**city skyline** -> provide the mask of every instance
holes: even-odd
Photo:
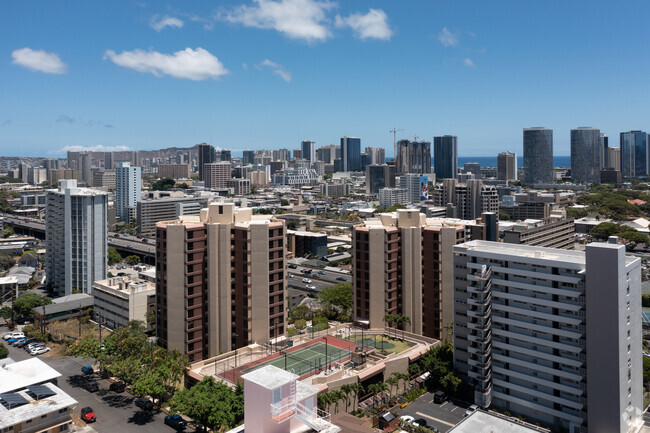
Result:
[[[49,3],[5,5],[0,23],[5,31],[0,43],[0,69],[7,83],[0,112],[0,147],[6,156],[63,156],[66,149],[116,150],[185,147],[204,142],[239,152],[250,148],[296,148],[302,140],[315,140],[317,147],[336,143],[343,135],[361,137],[364,146],[383,147],[393,156],[392,127],[405,129],[397,138],[409,139],[416,135],[427,141],[442,134],[459,136],[459,155],[488,156],[506,150],[522,153],[522,128],[541,125],[554,129],[554,155],[570,154],[570,129],[592,124],[611,137],[628,130],[647,129],[642,109],[649,93],[643,70],[644,57],[636,68],[624,68],[625,60],[638,54],[650,41],[642,30],[648,6],[641,2],[629,2],[612,9],[608,3],[572,4],[476,4],[463,1],[451,4],[419,4],[408,9],[384,0],[367,4],[317,2],[312,0],[238,1],[216,5],[208,2],[97,6],[76,2],[63,6]],[[599,67],[582,73],[593,58],[597,58]],[[601,31],[606,24],[619,29],[616,33]],[[310,95],[310,110],[303,110],[305,95]]]

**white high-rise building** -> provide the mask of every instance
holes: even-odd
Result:
[[[135,214],[137,204],[141,199],[141,191],[142,187],[141,180],[141,167],[132,167],[129,162],[123,162],[115,169],[116,195],[115,206],[116,216],[126,223],[130,222]]]
[[[107,249],[108,225],[107,221],[108,195],[103,191],[85,188],[77,188],[77,180],[60,180],[58,189],[48,190],[46,196],[46,259],[47,281],[59,295],[69,295],[75,289],[84,293],[92,293],[92,281],[107,279]]]
[[[407,199],[408,203],[420,203],[424,198],[421,197],[428,197],[428,176],[432,175],[423,176],[416,174],[402,174],[399,178],[399,187],[407,190]],[[425,184],[423,187],[423,181],[424,180]]]
[[[453,247],[454,259],[454,367],[474,385],[474,400],[479,406],[497,408],[542,424],[573,433],[635,433],[642,424],[643,389],[641,303],[641,263],[638,258],[625,255],[625,247],[612,237],[609,243],[594,243],[587,245],[584,252],[479,241],[473,241]]]

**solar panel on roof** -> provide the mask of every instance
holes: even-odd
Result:
[[[0,395],[0,403],[8,409],[11,409],[28,403],[28,401],[21,395],[17,393],[4,393]]]
[[[51,396],[56,395],[56,392],[45,386],[40,385],[27,386],[29,396],[30,394],[35,400],[39,400]]]

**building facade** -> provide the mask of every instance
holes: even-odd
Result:
[[[621,157],[620,148],[615,148],[609,147],[608,150],[608,167],[618,171],[621,171]]]
[[[316,162],[315,144],[317,144],[313,141],[305,140],[301,142],[302,158],[307,160],[311,163]]]
[[[156,244],[157,256],[156,267],[157,335],[160,346],[170,349],[176,349],[188,355],[191,361],[197,361],[253,343],[264,344],[286,334],[286,289],[285,262],[286,258],[285,227],[283,221],[252,215],[252,209],[246,208],[236,209],[233,204],[211,203],[207,209],[203,209],[200,216],[158,223]]]
[[[366,194],[378,194],[380,189],[382,188],[395,186],[395,166],[384,164],[379,165],[370,165],[366,166]]]
[[[93,312],[95,320],[110,329],[115,329],[119,327],[126,327],[130,321],[140,321],[147,325],[147,312],[155,312],[156,303],[155,298],[156,291],[155,284],[138,278],[120,277],[112,277],[105,280],[101,280],[93,282]]]
[[[498,180],[503,180],[508,181],[513,180],[517,180],[517,157],[516,153],[510,152],[500,152],[497,157],[497,176]]]
[[[456,178],[458,162],[457,157],[457,136],[445,135],[444,136],[434,137],[434,173],[438,179]]]
[[[574,183],[596,184],[600,183],[600,171],[602,167],[602,159],[603,151],[599,128],[585,127],[576,128],[571,130],[571,176]]]
[[[190,179],[190,164],[160,164],[158,167],[158,176],[161,178],[184,179]]]
[[[61,180],[57,190],[48,190],[46,198],[46,259],[47,281],[59,295],[70,295],[74,289],[87,294],[92,294],[92,281],[105,279],[107,274],[108,232],[108,196],[105,192],[84,188],[78,188],[76,180]]]
[[[397,204],[404,205],[408,204],[408,192],[405,188],[395,187],[387,187],[379,189],[378,200],[381,206],[388,207],[393,206]]]
[[[417,142],[419,141],[400,140],[397,144],[398,153],[396,156],[396,170],[398,174],[404,174],[408,173],[419,174],[426,174],[431,172],[431,143],[425,141]]]
[[[378,219],[367,220],[364,227],[355,227],[352,234],[353,260],[353,319],[372,328],[385,327],[384,316],[388,314],[409,316],[411,322],[405,329],[416,334],[442,339],[449,335],[453,318],[452,265],[452,246],[465,241],[465,228],[461,225],[453,225],[434,219],[428,219],[416,210],[400,210],[391,214],[381,214]]]
[[[204,165],[215,162],[215,151],[214,147],[206,143],[198,144],[198,170],[199,180],[205,181],[204,174]]]
[[[574,250],[574,244],[575,228],[573,219],[553,219],[540,220],[530,223],[525,222],[503,231],[503,241],[506,243],[565,249]]]
[[[553,130],[541,127],[523,128],[523,150],[524,182],[527,186],[539,183],[551,183],[554,181],[553,166]]]
[[[465,183],[458,183],[456,179],[443,179],[442,183],[436,184],[434,190],[434,205],[442,207],[452,206],[455,214],[449,216],[466,220],[478,219],[484,212],[498,212],[499,208],[499,199],[497,191],[495,187],[491,185],[485,185],[479,180],[469,180]]]
[[[616,243],[591,243],[581,252],[480,241],[473,241],[454,247],[454,367],[475,387],[474,400],[478,406],[496,408],[557,429],[582,433],[637,432],[642,423],[641,296],[640,259],[625,256],[625,247]]]
[[[622,177],[627,179],[634,178],[645,178],[649,173],[650,161],[649,163],[650,153],[648,150],[648,135],[645,131],[629,131],[620,133],[620,168]]]
[[[360,151],[361,147],[360,138],[354,137],[346,137],[341,137],[341,149],[342,171],[346,172],[353,171],[361,171],[361,153]]]
[[[129,223],[135,215],[137,203],[141,200],[142,181],[141,180],[141,167],[132,167],[129,162],[121,162],[115,170],[115,177],[116,181],[115,186],[115,204],[116,216],[125,222]]]
[[[205,185],[206,188],[226,188],[228,182],[232,177],[232,170],[230,162],[219,162],[215,163],[205,164],[203,167],[204,172],[203,173]]]
[[[207,205],[207,199],[190,197],[183,198],[166,198],[140,201],[137,206],[138,235],[150,238],[156,237],[156,223],[161,221],[170,220],[184,216],[200,215],[200,210]]]

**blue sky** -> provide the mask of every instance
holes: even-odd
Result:
[[[315,140],[318,146],[336,143],[345,135],[362,137],[362,146],[384,146],[392,156],[392,127],[407,129],[398,138],[417,136],[430,141],[434,135],[457,134],[461,156],[491,156],[502,150],[522,151],[522,127],[543,126],[554,128],[555,155],[569,155],[569,129],[580,126],[599,126],[610,138],[610,145],[618,145],[618,133],[630,129],[648,129],[650,34],[646,29],[650,3],[639,1],[618,2],[582,1],[355,1],[273,0],[146,2],[33,1],[3,2],[0,14],[0,155],[60,156],[68,149],[154,149],[173,146],[186,147],[205,141],[217,146],[237,150],[261,148],[297,148],[302,139]]]

